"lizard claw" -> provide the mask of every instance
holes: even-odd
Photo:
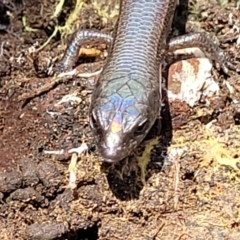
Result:
[[[227,55],[225,51],[221,51],[221,53],[220,51],[218,55],[219,61],[219,62],[223,70],[226,74],[228,74],[228,70],[232,70],[239,73],[240,71],[240,67],[237,61],[236,62],[236,58],[232,58]]]

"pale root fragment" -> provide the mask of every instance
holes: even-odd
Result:
[[[209,97],[218,96],[220,89],[218,83],[214,79],[211,72],[212,68],[212,64],[210,60],[206,58],[190,58],[192,59],[183,60],[175,63],[171,65],[169,69],[168,90],[168,96],[170,100],[179,100],[187,103],[191,108],[200,100],[202,96]]]

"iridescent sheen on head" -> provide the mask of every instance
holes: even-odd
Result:
[[[139,144],[144,138],[149,131],[159,114],[160,104],[160,96],[159,89],[152,89],[148,86],[144,87],[137,79],[130,79],[124,76],[120,81],[111,83],[113,84],[107,88],[113,90],[105,93],[103,89],[101,92],[95,93],[94,97],[95,101],[91,106],[90,122],[95,134],[97,141],[98,150],[105,161],[114,162],[121,160],[129,155]],[[124,83],[126,81],[125,87],[118,87],[119,85]]]

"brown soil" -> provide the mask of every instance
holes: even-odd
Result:
[[[88,122],[88,109],[91,95],[91,91],[88,86],[89,79],[70,77],[53,84],[54,77],[49,77],[46,73],[52,63],[60,59],[71,34],[78,28],[96,28],[108,32],[112,30],[118,13],[118,1],[96,0],[75,2],[79,9],[74,16],[75,1],[65,1],[62,9],[57,16],[53,17],[58,1],[9,0],[0,2],[0,137],[0,239],[34,239],[38,240],[67,239],[196,239],[240,240],[240,186],[239,181],[240,117],[240,79],[237,73],[229,71],[229,77],[221,71],[213,70],[221,87],[220,97],[211,99],[209,104],[202,100],[194,109],[181,102],[169,102],[171,117],[163,110],[162,138],[154,144],[151,154],[151,161],[138,161],[134,158],[122,161],[115,165],[101,163]],[[186,32],[203,30],[217,37],[222,48],[239,56],[239,49],[237,45],[239,41],[240,13],[232,3],[222,8],[217,2],[183,2],[176,16],[173,34],[178,35]],[[88,151],[80,156],[74,169],[74,154],[68,153],[70,149],[79,147],[83,144],[87,144]],[[67,22],[66,27],[61,29],[43,49],[37,51],[53,33],[56,26],[63,26]],[[69,186],[69,171],[76,174],[76,186],[73,190]],[[226,79],[235,90],[231,94],[225,83]],[[79,60],[86,63],[96,61],[98,57]],[[186,5],[190,6],[187,23],[185,22]],[[72,101],[60,102],[66,95],[71,96]],[[44,86],[50,86],[41,94],[35,94]],[[96,46],[103,54],[105,46]],[[59,150],[63,150],[63,154],[55,154]],[[143,145],[149,151],[149,145]]]

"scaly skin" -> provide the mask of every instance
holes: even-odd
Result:
[[[90,110],[91,114],[90,120],[97,137],[98,149],[105,161],[114,162],[121,160],[129,155],[142,141],[156,120],[160,113],[161,105],[161,66],[162,56],[161,51],[165,49],[168,36],[176,6],[176,0],[123,0],[121,3],[119,17],[114,37],[113,45],[106,65],[97,84],[92,96],[92,101]]]
[[[119,19],[113,37],[105,33],[95,30],[81,30],[77,31],[72,41],[67,49],[63,58],[56,66],[57,71],[67,71],[72,69],[78,58],[78,51],[82,44],[91,41],[104,41],[110,45],[110,50],[107,62],[93,92],[90,110],[90,122],[96,137],[98,149],[105,161],[112,162],[116,162],[128,156],[142,141],[156,120],[159,116],[161,107],[161,66],[165,56],[163,56],[164,52],[174,52],[175,50],[193,47],[198,47],[204,52],[206,56],[219,63],[225,72],[229,69],[239,71],[234,61],[228,57],[226,53],[202,33],[192,33],[168,40],[168,36],[177,2],[176,0],[121,0]]]

